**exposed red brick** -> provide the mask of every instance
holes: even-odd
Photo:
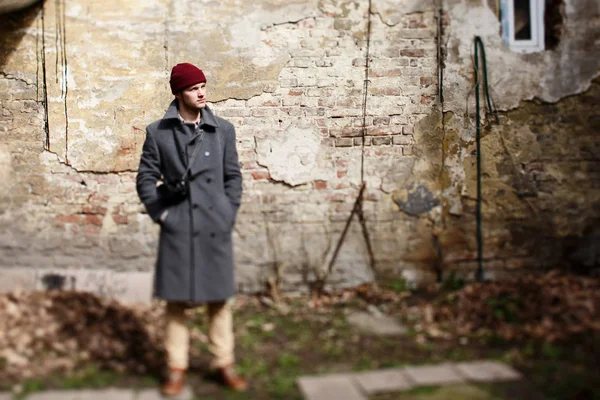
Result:
[[[370,69],[369,74],[370,77],[395,77],[402,76],[402,69],[396,68],[392,69]]]
[[[353,143],[353,139],[350,137],[346,137],[344,138],[339,138],[335,139],[335,143],[336,147],[352,147]]]
[[[103,224],[103,219],[96,215],[86,215],[84,220],[83,223],[88,224],[99,226],[102,226]]]
[[[327,185],[328,186],[326,181],[319,180],[315,180],[314,183],[314,188],[318,190],[322,190],[327,189]]]
[[[104,207],[99,206],[95,205],[91,205],[89,206],[84,206],[82,210],[82,213],[88,215],[105,215],[107,211],[108,210]]]
[[[112,215],[112,217],[113,221],[117,224],[123,225],[128,224],[128,217],[124,215]]]
[[[347,175],[347,170],[338,170],[337,173],[337,177],[340,178],[341,178]]]
[[[267,171],[252,171],[252,176],[254,180],[266,180],[270,179],[270,173]]]
[[[420,57],[424,57],[426,52],[422,49],[404,49],[400,51],[401,56],[407,57],[411,57],[415,58]]]
[[[392,138],[388,136],[389,137],[376,137],[372,138],[372,145],[376,146],[379,145],[390,145],[392,142]]]
[[[434,78],[432,77],[427,77],[423,76],[421,77],[420,78],[420,84],[423,86],[431,85],[434,84]]]
[[[304,91],[302,90],[294,89],[290,89],[288,93],[291,96],[300,96],[304,94]]]
[[[81,217],[80,215],[57,215],[55,218],[55,222],[58,224],[65,224],[69,223],[78,224],[82,218]]]
[[[70,215],[57,215],[55,218],[55,223],[60,224],[68,224],[91,225],[102,226],[103,219],[97,215],[85,214],[72,214]]]
[[[357,128],[343,128],[339,133],[341,134],[338,136],[347,137],[354,137],[361,136],[362,132],[361,133],[361,129]]]

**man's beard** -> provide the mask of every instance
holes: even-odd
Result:
[[[193,112],[198,112],[202,110],[205,107],[206,103],[204,102],[201,104],[196,103],[198,102],[189,103],[184,101],[183,103],[184,107]]]

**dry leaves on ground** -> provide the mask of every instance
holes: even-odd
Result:
[[[91,361],[100,366],[119,371],[145,372],[158,370],[165,359],[162,344],[162,307],[142,308],[137,309],[124,306],[115,301],[101,299],[89,293],[75,292],[31,292],[27,293],[12,293],[0,296],[0,381],[6,382],[17,381],[23,378],[44,376],[59,371],[72,371],[83,361]]]
[[[517,340],[533,338],[551,342],[566,339],[575,335],[600,332],[600,280],[552,271],[544,275],[526,275],[517,279],[482,283],[469,284],[462,289],[447,296],[433,307],[435,323],[439,323],[459,335],[463,335],[493,333],[507,340]]]

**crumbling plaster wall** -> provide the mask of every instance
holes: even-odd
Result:
[[[510,51],[501,39],[499,18],[496,14],[494,2],[453,0],[444,3],[444,55],[443,114],[444,140],[443,213],[440,239],[445,267],[472,271],[476,264],[475,219],[476,171],[474,75],[472,61],[474,51],[473,36],[481,36],[485,45],[490,92],[500,116],[498,125],[490,115],[483,120],[482,149],[484,258],[491,276],[521,268],[582,267],[588,270],[598,266],[598,202],[600,198],[598,169],[598,83],[593,83],[600,71],[598,35],[600,31],[600,6],[595,1],[564,1],[562,34],[556,49],[530,54],[520,54]]]
[[[362,207],[378,273],[403,273],[411,279],[426,279],[444,265],[470,266],[474,258],[473,181],[473,106],[467,117],[465,104],[473,81],[470,57],[472,38],[476,33],[485,39],[493,96],[500,110],[510,110],[535,97],[549,103],[586,90],[599,68],[592,52],[596,5],[566,1],[566,33],[556,50],[528,56],[511,53],[500,41],[498,18],[484,1],[432,1],[398,0],[346,1],[342,0],[227,2],[176,0],[86,2],[81,0],[56,0],[11,15],[0,29],[0,117],[1,233],[0,254],[3,269],[102,269],[110,271],[152,271],[158,230],[144,213],[135,193],[135,172],[146,125],[162,115],[171,98],[167,83],[170,66],[185,60],[199,64],[208,73],[211,107],[236,125],[245,193],[234,235],[240,288],[247,290],[261,289],[266,281],[274,278],[286,289],[307,287],[321,276],[338,285],[354,284],[374,278],[361,224],[354,219],[331,275],[327,267],[353,206],[362,180],[368,184]],[[529,218],[539,199],[520,199],[513,184],[523,172],[497,166],[520,155],[511,151],[534,137],[515,123],[500,149],[498,133],[489,131],[484,150],[486,177],[494,176],[515,205],[507,216],[486,209],[486,219],[496,221],[486,235],[486,256],[502,268],[511,262],[531,267],[531,259],[507,250],[506,242],[520,247],[506,226],[514,217]],[[443,103],[438,95],[438,52],[444,67]],[[578,112],[579,96],[560,109],[565,113]],[[521,164],[535,165],[539,157],[531,151]],[[559,147],[556,130],[545,134]],[[583,129],[581,143],[590,142],[589,130]],[[539,111],[527,102],[525,116]],[[590,215],[589,202],[583,201],[580,209]],[[562,181],[553,181],[558,189],[566,188]]]
[[[416,240],[414,220],[398,211],[389,194],[401,186],[413,167],[413,125],[430,111],[437,89],[434,11],[400,16],[392,25],[368,10],[368,1],[318,1],[202,2],[158,1],[123,2],[46,1],[43,8],[32,8],[10,17],[2,35],[2,116],[4,168],[9,189],[3,193],[2,267],[152,271],[158,230],[145,215],[135,193],[134,178],[146,124],[161,117],[171,98],[167,83],[170,67],[177,62],[191,61],[206,69],[209,81],[209,99],[217,113],[236,124],[245,193],[234,235],[240,286],[244,289],[261,289],[269,278],[279,279],[284,288],[298,288],[329,274],[328,264],[354,204],[362,179],[368,182],[364,209],[376,261],[380,267],[396,267]],[[360,224],[353,222],[328,282],[344,285],[358,283],[374,277]],[[372,55],[367,99],[364,103],[366,47]]]

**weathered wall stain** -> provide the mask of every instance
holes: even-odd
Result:
[[[403,274],[410,279],[434,279],[442,268],[472,271],[475,261],[473,76],[470,53],[474,34],[484,37],[493,98],[501,112],[500,125],[486,125],[483,135],[485,266],[497,273],[563,262],[589,269],[597,265],[598,151],[594,133],[598,131],[598,83],[591,83],[598,74],[597,46],[598,6],[591,2],[565,1],[564,32],[554,49],[532,55],[513,54],[500,42],[498,17],[489,2],[449,1],[444,3],[377,0],[370,2],[344,0],[225,2],[202,1],[197,14],[190,16],[183,11],[199,4],[190,0],[111,2],[55,1],[12,14],[0,28],[0,188],[0,254],[3,268],[108,269],[112,271],[151,271],[158,230],[145,215],[135,192],[135,171],[146,124],[161,116],[170,100],[167,79],[171,65],[183,61],[198,63],[209,76],[209,96],[215,111],[235,124],[246,192],[235,232],[239,287],[248,291],[274,281],[286,289],[309,286],[321,277],[355,201],[363,177],[367,184],[363,206],[378,272],[383,276]],[[373,278],[360,224],[353,222],[329,282],[348,286]],[[438,62],[444,61],[444,102],[438,96]],[[369,45],[369,69],[365,71],[367,41]]]

